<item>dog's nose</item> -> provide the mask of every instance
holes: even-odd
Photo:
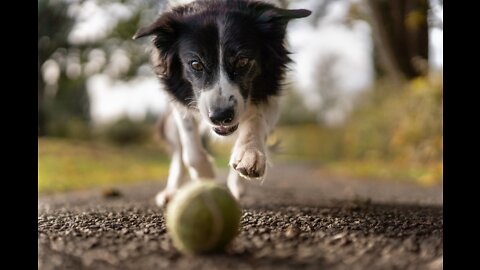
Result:
[[[218,125],[227,125],[231,123],[232,123],[234,116],[234,112],[233,108],[229,107],[227,108],[220,108],[209,112],[209,117],[213,124]]]

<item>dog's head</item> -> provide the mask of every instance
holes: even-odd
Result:
[[[166,87],[176,100],[189,107],[199,110],[203,118],[207,120],[217,134],[225,136],[235,132],[249,102],[256,104],[266,102],[269,96],[278,94],[279,88],[285,72],[286,66],[290,61],[287,50],[284,45],[285,30],[289,20],[308,16],[311,12],[307,10],[295,10],[281,9],[265,3],[250,1],[199,1],[175,8],[161,15],[152,25],[139,29],[133,39],[153,35],[154,49],[152,55],[152,60],[156,74],[160,77]]]

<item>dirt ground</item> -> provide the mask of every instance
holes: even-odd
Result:
[[[306,164],[278,164],[270,170],[268,177],[262,185],[253,182],[246,185],[246,195],[241,201],[244,211],[241,223],[241,232],[224,253],[200,256],[188,256],[180,254],[173,246],[165,228],[163,210],[154,205],[153,196],[165,185],[157,181],[118,187],[120,196],[105,196],[100,189],[71,192],[40,197],[38,203],[38,269],[443,269],[443,186],[422,187],[411,183],[373,180],[347,179],[325,175],[318,167]]]

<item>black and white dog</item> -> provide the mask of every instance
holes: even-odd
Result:
[[[186,173],[185,166],[193,180],[214,177],[214,170],[210,158],[202,145],[201,136],[202,126],[206,125],[211,132],[219,136],[237,136],[230,160],[231,167],[227,182],[229,188],[237,199],[241,194],[240,176],[247,179],[261,179],[265,176],[267,160],[266,140],[277,121],[279,109],[279,95],[287,66],[291,61],[284,41],[287,23],[292,19],[307,17],[311,12],[303,9],[295,10],[283,9],[264,2],[241,0],[203,0],[177,6],[164,13],[151,25],[138,30],[133,39],[153,35],[153,47],[151,57],[154,69],[165,89],[172,98],[170,114],[164,116],[161,127],[161,133],[172,148],[172,157],[167,185],[165,189],[156,196],[157,205],[164,205],[173,196]]]

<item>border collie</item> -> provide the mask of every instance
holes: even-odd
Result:
[[[218,0],[200,0],[188,4],[176,6],[165,12],[151,25],[139,29],[132,39],[151,36],[153,44],[151,59],[155,72],[172,100],[169,113],[162,116],[160,133],[171,147],[172,153],[169,174],[166,188],[155,197],[158,205],[165,205],[173,196],[186,173],[185,166],[193,180],[215,177],[211,159],[202,145],[202,127],[207,126],[210,131],[219,136],[229,136],[233,135],[236,139],[229,164],[231,168],[227,181],[227,185],[234,196],[238,199],[242,192],[240,177],[248,179],[264,179],[266,171],[267,157],[266,140],[277,121],[279,109],[279,95],[287,67],[291,60],[285,44],[286,25],[292,19],[307,17],[312,12],[302,9],[292,10],[280,8],[264,2],[241,0],[222,1]]]

